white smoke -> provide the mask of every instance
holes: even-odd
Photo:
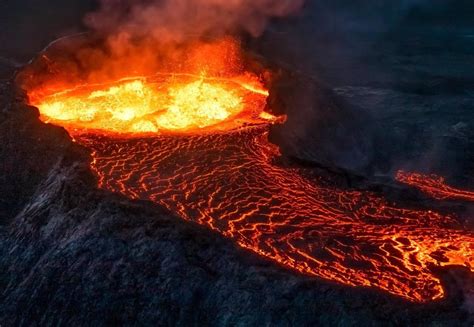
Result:
[[[160,43],[173,42],[184,42],[192,38],[197,38],[205,36],[220,36],[233,33],[246,32],[254,36],[260,35],[264,30],[269,20],[274,17],[281,17],[295,13],[302,7],[304,0],[130,0],[126,1],[120,0],[101,0],[101,6],[99,10],[86,16],[86,24],[94,30],[105,35],[126,35],[131,38],[152,38]]]

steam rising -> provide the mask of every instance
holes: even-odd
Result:
[[[162,43],[172,42],[181,43],[190,39],[209,36],[214,37],[235,33],[246,32],[258,37],[264,30],[270,18],[285,16],[294,13],[302,7],[304,0],[131,0],[127,1],[119,0],[101,0],[101,7],[97,12],[90,14],[86,17],[86,24],[97,32],[115,37],[134,39],[151,38]]]

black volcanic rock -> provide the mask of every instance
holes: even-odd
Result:
[[[88,154],[73,143],[65,130],[57,127],[43,124],[38,120],[39,114],[37,109],[25,105],[21,92],[9,83],[2,83],[0,87],[0,137],[1,141],[0,154],[0,191],[2,204],[0,208],[0,224],[8,223],[15,214],[21,209],[25,202],[35,191],[38,184],[44,180],[52,167],[59,165],[62,161],[70,163],[83,155],[83,160],[86,164]]]
[[[152,203],[129,200],[97,189],[95,180],[88,167],[89,155],[84,149],[73,143],[62,128],[40,123],[36,110],[25,105],[23,97],[10,82],[0,86],[0,124],[1,208],[3,225],[0,230],[0,322],[1,326],[68,325],[283,325],[400,325],[471,326],[472,320],[457,281],[470,282],[469,278],[451,270],[441,272],[449,283],[447,298],[441,302],[422,305],[414,304],[370,289],[352,288],[300,275],[239,248],[230,241],[194,223],[186,222]]]
[[[284,113],[287,117],[285,124],[273,126],[270,137],[273,142],[279,145],[281,150],[284,155],[302,160],[313,161],[328,167],[339,167],[346,170],[362,172],[372,162],[374,129],[367,113],[342,102],[330,89],[315,79],[303,75],[281,70],[270,90],[269,107],[279,113]]]

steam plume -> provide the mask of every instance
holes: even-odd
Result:
[[[295,12],[302,7],[304,0],[131,0],[127,1],[119,0],[101,0],[101,7],[97,12],[90,14],[86,17],[86,24],[94,30],[105,35],[125,35],[131,39],[144,37],[151,38],[161,43],[172,42],[180,43],[190,39],[206,36],[220,36],[231,33],[247,32],[254,36],[260,35],[264,30],[269,19],[273,17],[281,17]]]
[[[272,17],[280,17],[297,12],[303,5],[304,0],[100,0],[100,9],[85,16],[85,24],[99,37],[70,39],[55,45],[55,49],[49,49],[48,54],[40,64],[30,69],[43,69],[42,75],[24,71],[20,82],[25,89],[44,87],[48,89],[57,84],[71,86],[83,83],[102,83],[132,76],[146,76],[162,72],[182,72],[198,74],[205,73],[214,76],[230,76],[243,74],[242,65],[241,45],[235,36],[244,33],[257,36],[261,34]],[[32,76],[44,76],[40,79]]]

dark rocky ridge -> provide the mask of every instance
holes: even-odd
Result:
[[[320,81],[302,74],[292,73],[290,69],[274,68],[273,73],[277,76],[270,86],[269,109],[287,117],[285,123],[273,126],[270,137],[271,141],[279,146],[281,151],[285,156],[313,162],[326,167],[334,167],[364,175],[366,166],[374,159],[370,150],[373,146],[375,130],[371,127],[369,114],[356,109],[341,97],[337,97],[334,92]]]
[[[94,178],[88,168],[88,152],[71,141],[67,133],[61,128],[41,123],[36,110],[25,105],[24,97],[11,82],[4,82],[0,88],[1,123],[0,128],[1,205],[2,225],[0,232],[0,324],[5,325],[104,325],[117,324],[140,325],[431,325],[470,326],[473,322],[462,291],[473,278],[463,269],[440,270],[447,286],[448,297],[441,302],[424,305],[416,305],[371,289],[352,288],[296,274],[235,246],[232,242],[193,223],[185,222],[151,203],[128,200],[96,189]]]
[[[392,176],[400,169],[443,175],[453,186],[471,188],[474,183],[474,116],[472,112],[474,101],[473,87],[474,55],[474,26],[472,22],[474,7],[471,1],[449,0],[357,1],[335,0],[330,2],[318,1],[308,1],[300,16],[275,22],[262,37],[253,42],[254,49],[268,59],[288,67],[290,71],[321,79],[352,107],[351,116],[370,115],[369,119],[359,120],[357,132],[352,134],[355,139],[365,135],[370,141],[356,151],[352,149],[341,151],[341,155],[334,156],[338,165],[354,169],[369,176],[381,175]],[[303,158],[318,162],[320,143],[307,142],[308,146]],[[305,112],[308,122],[327,112],[316,107],[313,111]],[[308,138],[318,137],[320,131],[309,123],[306,134]],[[350,137],[353,130],[348,130],[346,137]]]

